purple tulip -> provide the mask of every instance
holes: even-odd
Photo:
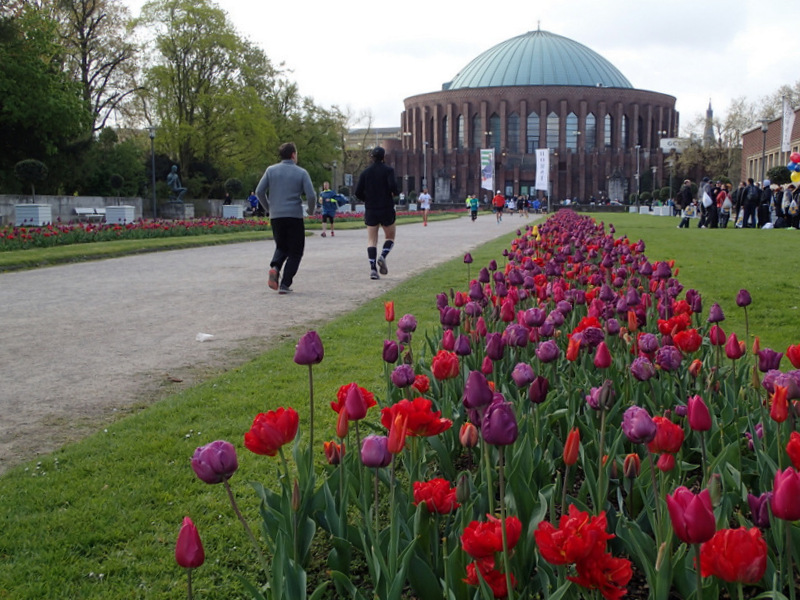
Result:
[[[602,329],[591,326],[583,330],[581,333],[580,343],[582,347],[596,348],[605,338],[605,334]]]
[[[688,414],[688,406],[684,404],[679,404],[674,407],[675,414],[679,417],[683,418],[687,416]]]
[[[506,286],[504,282],[498,281],[495,285],[495,294],[499,297],[504,298],[508,295],[508,291]]]
[[[488,269],[485,267],[479,271],[479,274],[478,281],[483,284],[488,283],[490,280],[490,275]]]
[[[539,327],[543,324],[545,320],[547,315],[544,309],[538,308],[531,308],[526,310],[523,317],[526,325],[530,327]]]
[[[460,325],[461,312],[458,308],[448,306],[440,309],[440,324],[447,329],[451,329]]]
[[[436,295],[436,303],[437,309],[441,310],[449,305],[449,299],[446,293],[442,292]]]
[[[471,254],[468,251],[464,256],[464,263],[469,264],[470,264],[473,262],[473,258]]]
[[[294,362],[299,365],[311,365],[320,363],[324,357],[324,349],[320,338],[316,331],[312,330],[303,335],[299,340],[294,355]]]
[[[514,382],[518,387],[528,386],[536,377],[532,367],[528,363],[520,362],[514,368],[511,375]]]
[[[611,318],[606,321],[606,330],[607,334],[611,336],[615,336],[619,334],[621,328],[620,324],[618,320],[614,318]]]
[[[217,440],[196,449],[191,460],[191,465],[198,478],[209,484],[220,483],[229,479],[238,468],[238,462],[234,445],[224,440]]]
[[[492,259],[491,259],[488,264],[488,269],[491,271],[496,271],[498,267],[496,260]]]
[[[459,356],[467,356],[471,354],[472,350],[469,338],[466,334],[460,334],[456,340],[454,350],[455,354]]]
[[[760,528],[765,529],[770,527],[769,512],[772,496],[772,492],[766,492],[758,496],[748,493],[747,499],[751,512],[751,519],[754,525]]]
[[[405,314],[398,322],[398,329],[403,331],[407,333],[411,333],[415,331],[417,327],[417,321],[415,317],[410,314]]]
[[[504,351],[504,344],[501,333],[493,332],[491,333],[487,333],[486,340],[486,346],[485,351],[487,356],[494,361],[502,359]]]
[[[650,333],[643,333],[639,338],[639,346],[641,351],[647,354],[651,354],[655,352],[659,349],[659,345],[658,338],[654,334]]]
[[[615,392],[611,380],[605,380],[603,384],[599,387],[595,387],[591,388],[590,393],[584,397],[588,405],[595,410],[602,410],[610,408],[615,397]]]
[[[515,323],[513,323],[508,325],[502,335],[506,345],[510,347],[519,347],[523,348],[527,346],[528,340],[528,330],[522,325]]]
[[[623,432],[632,443],[641,444],[646,444],[652,441],[656,437],[657,427],[647,410],[638,406],[632,406],[624,412],[622,426]]]
[[[512,444],[518,438],[518,427],[512,404],[505,401],[501,394],[495,394],[494,398],[487,408],[482,419],[481,433],[483,438],[487,443],[498,446]]]
[[[548,379],[540,375],[535,378],[531,383],[528,389],[528,399],[535,404],[541,404],[546,399],[549,389],[549,383]]]
[[[539,335],[542,337],[552,337],[555,332],[555,326],[552,320],[546,319],[544,323],[539,327]]]
[[[654,376],[656,372],[655,367],[649,359],[645,357],[637,357],[632,363],[630,368],[631,372],[638,381],[647,381]]]
[[[718,303],[714,303],[710,309],[708,318],[706,322],[713,323],[723,322],[725,318],[722,310]]]
[[[383,360],[388,363],[395,363],[399,356],[399,344],[393,340],[384,340],[383,347]]]
[[[659,261],[653,273],[652,278],[659,280],[664,280],[670,278],[672,274],[669,265],[664,261]]]
[[[783,356],[783,352],[777,352],[769,348],[765,348],[758,351],[758,367],[761,372],[765,373],[770,370],[775,370],[779,369],[781,360]]]
[[[404,344],[408,344],[411,340],[411,334],[398,328],[396,331],[396,336],[399,343]]]
[[[481,315],[483,311],[483,309],[480,303],[476,301],[469,301],[464,307],[464,313],[470,317],[477,317]]]
[[[744,307],[748,306],[752,303],[752,299],[750,293],[745,289],[740,289],[736,297],[736,304],[740,307]]]
[[[675,346],[667,345],[668,346],[663,346],[657,351],[655,359],[656,364],[664,370],[667,371],[675,371],[680,367],[682,360],[682,354]]]
[[[548,341],[541,342],[536,349],[536,357],[543,363],[548,363],[557,359],[560,354],[560,350],[557,344],[554,340],[546,340]]]
[[[478,302],[484,299],[483,287],[481,283],[473,280],[469,286],[469,290],[468,294],[471,300]]]
[[[388,438],[385,436],[373,435],[365,436],[360,453],[362,462],[366,466],[372,468],[379,468],[388,466],[391,462],[392,456],[388,449]]]
[[[568,315],[573,309],[572,304],[565,300],[563,300],[558,302],[556,306],[556,310],[564,316]]]
[[[462,401],[465,407],[469,409],[476,409],[487,405],[492,401],[493,393],[484,374],[479,371],[470,371],[464,389]]]
[[[399,388],[403,388],[411,386],[415,380],[415,373],[413,368],[411,365],[401,364],[394,369],[391,375],[391,379],[394,385]]]

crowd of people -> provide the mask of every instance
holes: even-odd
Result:
[[[697,218],[697,228],[726,228],[730,222],[736,228],[800,228],[800,190],[792,183],[785,185],[772,184],[768,178],[761,182],[755,182],[752,177],[745,181],[741,181],[735,191],[731,183],[725,183],[705,177],[697,188],[695,196],[692,181],[685,180],[675,200],[675,210],[680,212],[681,220],[677,228],[689,228],[691,219]]]

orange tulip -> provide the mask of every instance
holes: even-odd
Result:
[[[772,396],[772,400],[770,410],[770,416],[775,422],[780,423],[784,422],[788,417],[788,403],[787,396],[788,388],[776,384],[775,390]]]
[[[567,360],[574,362],[578,357],[580,347],[580,343],[574,338],[570,338],[566,355]]]
[[[579,452],[580,440],[580,433],[578,427],[573,427],[569,433],[563,451],[563,457],[564,463],[568,466],[574,465],[577,461]]]
[[[407,433],[408,418],[408,414],[397,414],[389,432],[387,447],[389,452],[393,454],[397,454],[403,450]]]
[[[394,301],[384,301],[385,315],[385,320],[388,322],[393,322],[395,319]]]

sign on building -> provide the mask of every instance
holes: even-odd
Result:
[[[660,141],[660,148],[665,154],[673,150],[679,154],[683,152],[683,150],[689,146],[690,140],[686,138],[662,138]]]

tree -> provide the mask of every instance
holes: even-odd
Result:
[[[126,28],[130,20],[128,10],[119,0],[57,0],[61,18],[62,39],[67,52],[67,68],[74,79],[80,82],[83,99],[90,111],[92,132],[100,131],[107,123],[109,118],[137,89],[134,76],[137,68],[135,45],[128,40]]]
[[[48,170],[46,166],[43,162],[33,159],[25,159],[15,164],[14,169],[16,175],[23,183],[31,185],[31,194],[35,202],[35,183],[42,181],[48,176]]]
[[[791,183],[791,173],[787,167],[779,165],[771,168],[767,171],[766,176],[770,181],[772,183],[780,185]]]

